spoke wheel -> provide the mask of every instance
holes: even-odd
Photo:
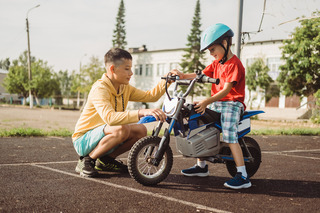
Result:
[[[151,163],[158,149],[161,138],[154,136],[149,136],[143,138],[136,142],[129,152],[128,159],[128,169],[131,176],[133,178],[139,183],[146,186],[155,185],[161,182],[167,177],[171,170],[173,162],[173,156],[172,151],[170,147],[168,147],[164,154],[164,155],[158,166],[155,166]]]

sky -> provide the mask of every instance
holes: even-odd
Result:
[[[91,56],[96,56],[102,60],[104,55],[112,46],[112,37],[116,22],[116,17],[121,0],[0,0],[0,60],[8,57],[12,60],[18,58],[21,53],[27,49],[26,17],[28,10],[39,4],[41,6],[29,11],[28,16],[30,28],[31,55],[48,62],[54,71],[65,70],[79,70],[80,63],[84,64],[88,63]],[[148,50],[154,50],[184,48],[187,42],[187,37],[190,32],[196,4],[196,0],[124,0],[125,8],[125,20],[127,48],[136,47],[146,45]],[[262,24],[262,32],[257,33],[263,12],[264,0],[243,0],[242,32],[252,32],[249,40],[244,41],[258,41],[276,39],[286,39],[299,23],[298,21],[287,22],[303,16],[310,17],[312,12],[320,9],[320,0],[266,0],[266,7]],[[238,23],[238,0],[200,0],[201,8],[201,31],[216,23],[224,23],[235,31]]]

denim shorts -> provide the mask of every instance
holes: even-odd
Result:
[[[223,142],[230,143],[238,143],[238,128],[240,117],[244,110],[244,108],[243,104],[239,102],[229,101],[223,102],[219,101],[217,102],[213,102],[208,108],[212,110],[221,113],[221,122],[222,130]]]
[[[97,146],[101,139],[105,136],[104,131],[103,131],[106,125],[106,124],[95,128],[87,132],[82,136],[74,141],[73,144],[76,151],[79,156],[85,156],[92,152],[95,147]],[[118,146],[114,147],[105,154],[106,155],[107,155],[111,154],[114,150],[118,148],[119,144]]]

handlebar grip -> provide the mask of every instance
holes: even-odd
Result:
[[[218,85],[220,83],[220,79],[219,78],[215,79],[216,78],[211,78],[207,76],[203,75],[201,80],[203,81],[201,82],[208,83],[212,83]]]

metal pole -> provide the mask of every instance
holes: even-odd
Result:
[[[236,33],[237,31],[237,35],[238,37],[236,38],[235,45],[235,52],[238,58],[240,59],[241,43],[242,26],[243,7],[243,0],[239,0],[238,3],[238,20],[237,29]]]
[[[80,104],[80,90],[78,87],[77,98],[77,107],[79,110]],[[82,64],[81,66],[81,61],[80,59],[79,73],[79,85],[80,83],[79,88],[81,85],[81,70]]]
[[[28,71],[29,87],[29,102],[31,110],[33,107],[33,98],[31,88],[31,82],[32,78],[31,69],[31,63],[30,46],[29,30],[29,26],[28,17],[26,19],[27,32],[28,46]]]
[[[27,28],[26,29],[27,33],[28,47],[28,58],[27,56],[28,62],[28,71],[29,87],[29,101],[30,107],[32,110],[33,106],[33,98],[31,88],[32,73],[31,70],[31,61],[30,44],[29,27],[28,17],[28,13],[33,9],[38,7],[41,5],[38,5],[28,10],[26,17],[26,24]]]
[[[81,58],[80,60],[79,71],[79,83],[81,88],[81,82],[82,68],[82,62],[81,64],[83,57],[87,56],[86,52]],[[77,100],[77,108],[80,108],[80,89],[78,89]]]

